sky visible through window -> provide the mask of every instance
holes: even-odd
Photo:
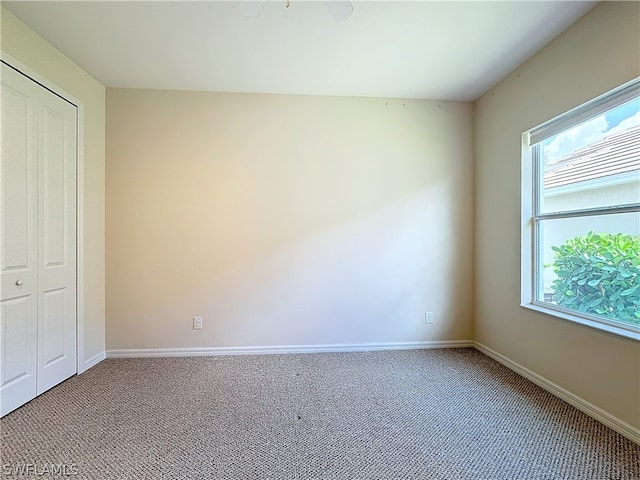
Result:
[[[640,99],[635,99],[605,113],[593,118],[577,126],[551,137],[543,142],[544,161],[547,165],[575,151],[601,140],[606,137],[640,124]]]

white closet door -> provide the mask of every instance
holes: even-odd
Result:
[[[2,64],[0,108],[1,112],[1,167],[0,171],[2,192],[0,199],[1,231],[1,255],[0,350],[0,408],[2,416],[36,396],[37,334],[37,193],[37,106],[30,92],[24,89],[25,78]]]
[[[38,119],[38,278],[38,350],[37,395],[45,391],[76,373],[76,174],[76,107],[38,85],[40,96]]]
[[[1,268],[2,284],[0,316],[0,416],[5,414],[72,375],[76,372],[76,107],[9,67],[2,64],[2,109],[1,166]]]

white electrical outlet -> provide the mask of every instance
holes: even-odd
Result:
[[[434,317],[433,312],[425,312],[425,324],[433,324],[434,320]]]
[[[203,326],[203,321],[202,317],[193,317],[193,329],[196,330],[202,330]]]

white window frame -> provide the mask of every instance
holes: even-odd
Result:
[[[638,97],[640,90],[640,77],[625,84],[524,133],[522,139],[521,212],[521,306],[529,309],[610,333],[640,341],[640,328],[624,324],[537,300],[536,291],[537,280],[540,274],[538,257],[540,236],[539,224],[544,220],[578,218],[587,216],[608,215],[632,212],[640,212],[640,203],[630,205],[594,208],[568,211],[541,213],[539,207],[539,189],[543,173],[540,168],[540,145],[544,140],[587,120]]]

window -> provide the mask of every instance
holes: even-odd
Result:
[[[636,79],[523,134],[522,203],[522,306],[631,338],[640,339],[640,79]]]

